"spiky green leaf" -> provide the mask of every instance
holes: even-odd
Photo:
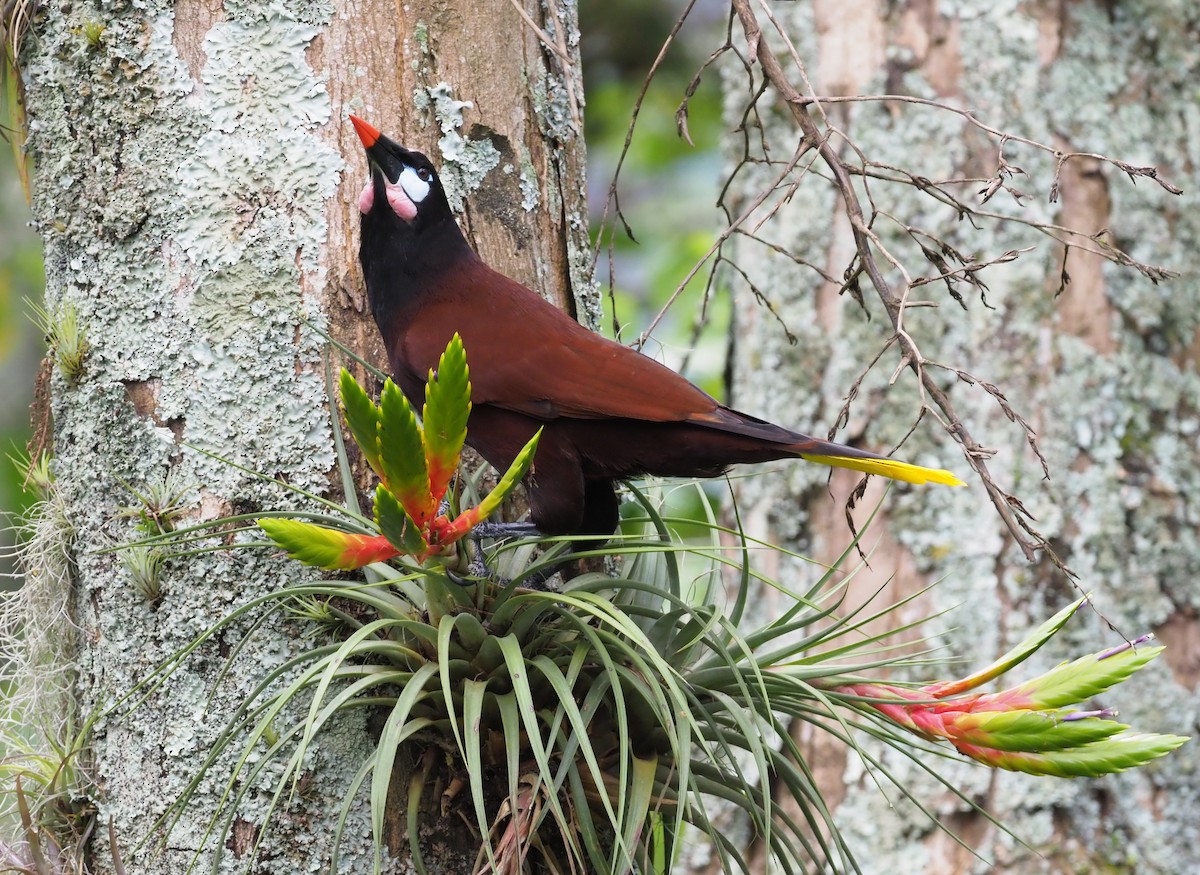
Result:
[[[539,428],[522,449],[494,488],[477,506],[478,516],[476,522],[484,520],[496,510],[518,485],[533,463],[538,443],[543,430]]]
[[[1064,777],[1096,777],[1139,767],[1176,749],[1189,739],[1181,736],[1131,732],[1115,736],[1100,742],[1076,748],[1040,753],[1003,752],[959,747],[966,753],[979,761],[992,766],[1037,775]]]
[[[1065,607],[1052,617],[1044,622],[1022,641],[988,666],[975,672],[965,678],[924,687],[924,691],[934,697],[941,697],[958,694],[977,687],[996,678],[1023,662],[1056,634],[1070,618],[1079,607],[1087,601],[1088,596],[1084,596]]]
[[[380,417],[378,435],[381,455],[382,481],[418,526],[424,526],[436,511],[436,502],[431,498],[422,431],[411,406],[399,388],[390,379],[385,382],[380,398]]]
[[[378,437],[379,409],[347,369],[343,368],[340,373],[339,384],[342,410],[348,427],[353,438],[358,445],[365,459],[377,476],[383,478]]]
[[[996,711],[967,714],[947,725],[954,740],[1006,751],[1028,751],[1045,752],[1073,748],[1096,743],[1129,729],[1127,725],[1110,720],[1093,717],[1072,720],[1069,713],[1047,713],[1039,711]]]
[[[457,468],[466,437],[468,420],[471,409],[471,387],[465,350],[460,336],[455,332],[440,359],[436,371],[430,372],[426,387],[426,397],[423,413],[425,454],[428,461],[429,489],[436,502],[441,500]]]
[[[1109,654],[1101,653],[1088,655],[1057,667],[1039,677],[1023,683],[1010,692],[1016,697],[1025,698],[1037,708],[1058,708],[1082,702],[1127,679],[1146,665],[1165,649],[1161,646],[1140,645]]]
[[[264,518],[256,522],[271,540],[291,557],[305,564],[328,569],[353,570],[374,562],[383,561],[396,555],[396,550],[382,537],[351,533],[290,519]]]
[[[401,553],[419,556],[428,550],[429,546],[420,528],[406,510],[387,488],[381,484],[377,486],[374,510],[376,522],[385,538]]]

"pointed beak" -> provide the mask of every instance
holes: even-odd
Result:
[[[368,160],[368,168],[373,178],[383,175],[382,168],[384,164],[383,148],[385,143],[389,142],[378,129],[354,115],[348,116],[365,148]]]
[[[354,115],[350,115],[349,118],[366,150],[368,162],[368,170],[370,174],[370,186],[373,190],[373,202],[383,203],[386,199],[385,174],[380,163],[379,146],[382,136],[380,131],[370,124]]]
[[[351,114],[349,118],[366,150],[370,151],[381,137],[380,131],[365,121]]]

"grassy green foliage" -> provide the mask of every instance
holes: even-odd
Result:
[[[611,312],[602,329],[629,344],[635,340],[628,326],[649,326],[681,283],[685,285],[684,299],[667,311],[645,347],[647,353],[666,360],[718,399],[725,396],[724,371],[731,306],[725,290],[710,284],[707,266],[685,283],[690,272],[703,259],[726,218],[716,204],[720,191],[721,92],[718,72],[710,71],[692,92],[691,79],[711,50],[710,41],[721,22],[695,12],[677,35],[649,83],[645,80],[680,10],[664,3],[603,2],[581,2],[582,51],[587,92],[586,133],[590,178],[593,188],[591,225],[598,258],[598,278],[608,289]],[[678,127],[682,95],[691,93],[686,106],[686,139]],[[606,200],[601,194],[612,181],[616,187]]]

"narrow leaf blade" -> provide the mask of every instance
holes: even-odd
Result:
[[[476,523],[485,519],[498,508],[515,488],[531,467],[543,429],[539,428],[525,445],[493,489],[473,511],[479,516],[472,524]]]
[[[924,688],[924,692],[935,698],[940,698],[958,694],[977,687],[998,677],[1024,661],[1055,635],[1089,597],[1085,596],[1065,607],[1052,617],[1043,623],[1021,642],[991,664],[962,679],[931,685]]]

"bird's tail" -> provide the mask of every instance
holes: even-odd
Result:
[[[956,486],[966,485],[949,470],[928,468],[881,456],[827,441],[811,440],[794,446],[797,455],[804,460],[836,467],[840,467],[919,485],[929,483]]]

